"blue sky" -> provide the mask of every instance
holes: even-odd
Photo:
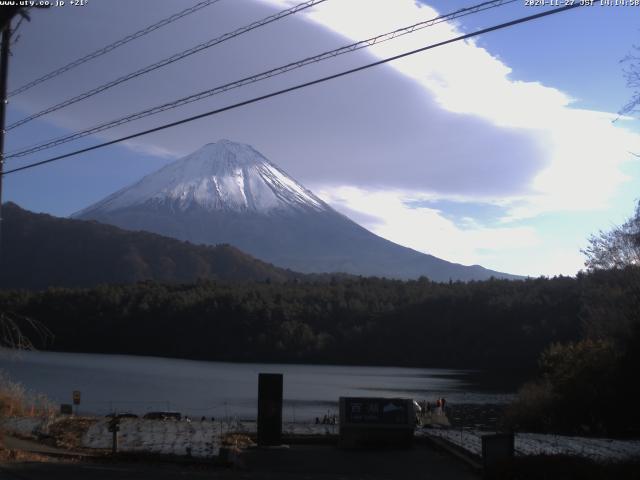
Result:
[[[478,44],[501,59],[513,69],[512,78],[516,80],[535,81],[558,88],[570,94],[577,100],[576,106],[600,110],[616,111],[629,100],[630,93],[626,88],[619,61],[629,53],[631,45],[637,44],[640,36],[640,9],[628,7],[602,7],[596,6],[545,18],[540,23],[534,22],[483,36]],[[472,31],[497,21],[506,20],[516,13],[537,13],[536,7],[523,8],[517,2],[513,7],[486,12],[481,16],[468,16],[459,20],[464,31]],[[467,2],[443,0],[423,1],[443,12],[463,7]],[[572,68],[566,68],[567,60],[571,59]]]
[[[640,34],[638,7],[593,7],[574,10],[409,58],[401,62],[145,138],[6,177],[4,197],[30,209],[65,216],[77,211],[202,145],[225,137],[252,145],[338,209],[382,237],[452,261],[526,275],[575,274],[584,264],[580,252],[589,234],[621,222],[632,212],[640,179],[640,162],[627,151],[640,151],[639,123],[631,120],[610,122],[632,93],[627,90],[620,63]],[[277,23],[9,132],[8,150],[53,137],[303,57],[467,6],[473,2],[434,0],[418,4],[411,0],[330,0],[310,11]],[[35,12],[31,23],[23,25],[10,70],[10,88],[14,88],[65,63],[177,11],[176,2],[141,0],[96,0],[86,7]],[[158,59],[292,5],[289,0],[223,0],[217,4],[59,78],[12,99],[9,112],[10,122]],[[523,1],[439,26],[360,52],[145,120],[26,159],[32,161],[267,92],[538,11],[541,7],[525,7]],[[53,39],[66,47],[43,52],[42,45]],[[129,15],[120,15],[126,3]]]
[[[574,107],[613,112],[617,112],[629,99],[631,93],[627,87],[621,62],[640,38],[640,10],[626,7],[596,7],[568,13],[572,17],[570,22],[563,14],[545,19],[543,25],[533,23],[483,36],[478,44],[502,60],[514,70],[511,76],[514,80],[535,81],[560,89],[575,99]],[[632,213],[634,203],[640,198],[640,166],[635,162],[623,167],[631,180],[620,187],[610,202],[610,208],[574,214],[569,223],[564,213],[546,214],[527,222],[548,237],[563,238],[570,247],[581,240],[581,235],[596,228],[606,229],[621,221]],[[509,16],[505,12],[491,11],[485,18],[470,16],[459,20],[464,32],[486,27],[487,22],[506,20]],[[478,204],[477,209],[466,210],[462,215],[475,216],[489,223],[499,217],[499,212]],[[445,0],[433,0],[426,3],[445,13],[453,8],[453,2]],[[459,204],[443,209],[455,217]],[[640,122],[636,121],[629,127],[640,133]],[[572,59],[571,68],[564,68],[568,59]],[[462,7],[465,2],[454,2]]]

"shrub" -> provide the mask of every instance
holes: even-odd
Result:
[[[640,429],[634,403],[637,398],[634,394],[637,390],[635,375],[638,360],[632,358],[631,353],[637,354],[631,349],[622,349],[610,341],[586,339],[573,343],[552,345],[543,352],[540,361],[542,376],[541,380],[527,384],[521,390],[517,398],[507,410],[505,421],[508,427],[532,431],[577,434],[622,435],[637,433]]]
[[[546,432],[551,429],[553,420],[552,415],[555,398],[550,383],[546,381],[535,381],[524,384],[519,391],[516,400],[510,404],[506,411],[503,420],[504,426],[508,429],[516,431],[520,430]]]
[[[12,381],[4,372],[0,371],[0,419],[12,416],[33,416],[50,415],[54,410],[53,405],[45,395],[29,392],[20,384]]]

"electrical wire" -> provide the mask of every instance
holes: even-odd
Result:
[[[134,40],[172,23],[177,20],[191,14],[220,1],[221,0],[204,0],[191,7],[181,11],[125,37],[65,65],[22,86],[8,93],[8,97],[15,96],[28,90],[39,84],[56,77],[76,67],[118,48]]]
[[[329,51],[275,68],[267,71],[210,89],[132,114],[88,128],[82,131],[48,140],[10,152],[6,155],[5,159],[21,157],[54,147],[137,120],[210,97],[237,88],[268,79],[311,64],[316,63],[394,39],[446,21],[450,21],[455,19],[512,3],[520,0],[492,0],[462,9],[386,33],[357,42]]]
[[[200,44],[131,73],[123,76],[71,98],[33,114],[13,123],[6,127],[7,131],[11,130],[27,123],[42,116],[61,109],[91,97],[125,82],[176,62],[201,51],[207,49],[253,30],[274,22],[328,0],[308,0],[293,7],[292,7],[233,31]]]
[[[184,124],[203,118],[215,115],[244,106],[305,88],[362,71],[425,51],[494,31],[506,28],[583,6],[583,4],[577,3],[523,17],[433,44],[358,67],[327,76],[247,100],[183,119],[92,146],[9,170],[3,172],[2,176],[26,170],[115,144]]]

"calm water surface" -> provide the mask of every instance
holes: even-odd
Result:
[[[512,397],[511,392],[499,393],[486,393],[481,385],[471,384],[469,372],[457,370],[383,367],[227,363],[116,355],[62,353],[50,352],[25,352],[13,356],[0,358],[0,369],[4,370],[12,380],[22,383],[28,390],[45,394],[56,403],[71,403],[72,390],[80,390],[82,394],[80,413],[104,414],[113,411],[130,411],[140,414],[153,410],[176,410],[196,418],[203,416],[237,416],[242,419],[255,418],[257,409],[257,382],[259,373],[284,373],[284,416],[287,421],[308,420],[336,410],[337,400],[339,396],[393,396],[432,400],[444,396],[450,404],[461,403],[503,403]]]

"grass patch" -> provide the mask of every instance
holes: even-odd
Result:
[[[49,399],[45,396],[41,394],[35,394],[26,390],[23,385],[13,381],[9,378],[5,372],[0,371],[0,454],[2,454],[0,459],[7,455],[3,442],[3,419],[11,417],[40,417],[45,416],[50,417],[55,415],[55,408]]]
[[[13,382],[4,372],[0,371],[0,419],[15,416],[34,416],[53,415],[55,412],[55,408],[51,401],[45,396],[41,394],[37,394],[27,391],[21,383]]]
[[[76,460],[68,459],[61,460],[57,458],[53,458],[49,456],[39,454],[20,450],[14,450],[0,449],[0,464],[4,464],[14,462],[40,462],[38,463],[47,462],[55,462],[57,463],[61,461],[69,462],[73,462]]]
[[[97,422],[97,418],[75,417],[69,417],[65,418],[61,418],[49,426],[49,435],[54,439],[56,447],[71,449],[78,449],[82,448],[82,438],[92,425]]]

